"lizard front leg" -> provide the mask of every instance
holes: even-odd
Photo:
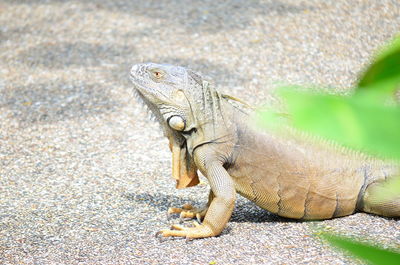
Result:
[[[191,238],[204,238],[219,235],[225,227],[229,220],[233,211],[236,194],[233,181],[223,166],[223,162],[212,158],[207,158],[211,155],[206,152],[208,149],[202,146],[196,149],[195,154],[195,158],[196,164],[209,181],[213,195],[214,195],[207,211],[203,222],[192,227],[187,228],[180,225],[175,225],[170,229],[162,230],[156,234],[166,237],[173,236]]]
[[[203,220],[210,205],[214,197],[212,190],[211,189],[208,197],[208,201],[205,207],[197,208],[194,207],[190,204],[185,204],[180,208],[171,207],[169,208],[167,214],[169,220],[171,214],[177,214],[181,215],[179,217],[181,221],[188,218],[191,219],[196,218],[199,223]]]

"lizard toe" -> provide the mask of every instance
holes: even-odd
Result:
[[[213,236],[217,235],[212,231],[212,229],[211,228],[205,225],[197,223],[198,222],[193,222],[194,227],[185,227],[181,225],[177,224],[171,226],[171,229],[165,229],[160,231],[156,233],[156,236],[160,238],[171,237],[180,237],[185,238],[188,240],[195,238],[201,238]]]
[[[179,214],[180,223],[187,219],[195,219],[199,222],[201,222],[204,218],[206,214],[208,207],[200,208],[196,208],[194,207],[190,204],[185,204],[180,208],[170,207],[167,212],[167,219],[170,220],[172,214]]]

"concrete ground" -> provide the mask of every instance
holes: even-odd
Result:
[[[231,220],[221,236],[188,242],[180,239],[160,241],[154,237],[155,232],[168,226],[176,220],[166,220],[166,211],[169,206],[179,206],[188,202],[200,206],[206,202],[207,184],[185,190],[175,190],[171,176],[170,153],[157,125],[148,119],[144,110],[132,97],[128,71],[131,65],[143,60],[184,65],[209,76],[221,90],[255,104],[268,100],[270,92],[278,83],[317,84],[343,91],[351,87],[370,59],[372,53],[400,30],[400,4],[397,0],[273,1],[195,1],[179,0],[174,1],[84,0],[80,1],[0,0],[0,264],[355,264],[359,262],[326,246],[313,234],[316,229],[323,229],[361,238],[391,248],[400,248],[400,221],[359,213],[348,217],[318,222],[299,222],[276,217],[240,197]]]

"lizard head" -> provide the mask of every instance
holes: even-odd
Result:
[[[171,105],[171,106],[182,107],[183,99],[183,92],[186,75],[186,69],[182,67],[163,64],[147,63],[142,64],[135,64],[131,69],[130,76],[135,88],[141,95],[152,103],[158,106]]]
[[[166,121],[173,129],[180,131],[187,130],[186,126],[186,122],[190,117],[190,98],[192,98],[192,91],[196,86],[193,77],[195,74],[189,70],[183,67],[164,64],[146,63],[142,64],[137,64],[132,67],[130,74],[131,80],[134,84],[135,90],[138,95],[150,109],[163,127]]]
[[[161,126],[170,143],[170,148],[173,154],[173,176],[177,181],[177,188],[189,187],[198,184],[197,169],[194,164],[193,159],[188,153],[186,140],[184,134],[196,127],[196,124],[191,105],[193,101],[193,90],[197,90],[201,91],[201,83],[195,80],[198,75],[183,67],[164,64],[146,63],[133,65],[129,74],[134,86],[134,91],[144,104],[149,109]]]

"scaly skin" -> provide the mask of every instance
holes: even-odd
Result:
[[[198,184],[197,169],[208,179],[211,189],[207,207],[200,211],[187,206],[182,209],[170,208],[169,213],[181,213],[181,217],[204,219],[202,223],[188,228],[176,224],[170,229],[163,230],[157,233],[164,237],[173,236],[192,238],[201,238],[220,235],[230,218],[234,207],[236,192],[242,195],[268,211],[285,217],[299,219],[325,219],[348,215],[358,211],[363,211],[386,216],[400,217],[400,198],[384,201],[376,200],[374,194],[381,189],[386,180],[400,174],[399,165],[385,163],[325,142],[311,139],[289,131],[279,135],[270,132],[260,131],[250,125],[249,119],[250,108],[243,102],[230,96],[220,94],[198,74],[182,67],[150,63],[132,66],[131,78],[138,96],[156,117],[170,143],[170,148],[173,154],[173,176],[177,181],[177,188],[185,188]]]

